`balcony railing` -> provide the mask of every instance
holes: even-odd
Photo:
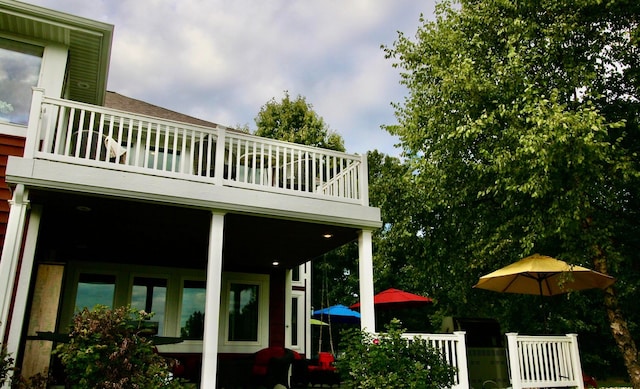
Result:
[[[242,188],[320,198],[368,205],[366,165],[366,156],[359,156],[254,136],[226,128],[210,128],[124,112],[61,99],[45,97],[42,90],[35,89],[25,150],[25,157],[51,160],[109,169],[120,170]]]

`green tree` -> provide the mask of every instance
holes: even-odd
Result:
[[[257,127],[255,135],[275,139],[312,146],[339,151],[345,151],[343,138],[326,125],[322,117],[315,112],[311,104],[307,103],[305,98],[299,95],[295,100],[291,99],[287,91],[281,101],[277,102],[274,98],[263,106],[255,119]]]
[[[618,283],[598,295],[601,309],[594,308],[575,294],[556,324],[581,329],[587,323],[578,319],[582,309],[606,315],[612,336],[620,352],[634,387],[640,387],[640,367],[632,331],[636,328],[637,313],[627,309],[640,297],[636,291],[638,259],[639,160],[640,60],[640,3],[627,1],[571,0],[512,1],[508,0],[462,0],[455,6],[448,2],[439,3],[435,22],[422,19],[414,40],[402,34],[385,52],[399,70],[409,94],[403,103],[395,105],[399,125],[386,127],[391,134],[398,135],[412,172],[411,182],[423,192],[419,216],[425,270],[435,269],[434,274],[445,275],[452,303],[465,304],[469,313],[486,307],[493,312],[506,311],[497,297],[489,299],[479,291],[470,291],[478,276],[535,252],[552,255],[572,263],[585,265],[616,276]],[[530,301],[515,295],[509,302]],[[519,309],[518,314],[528,317],[530,311]]]

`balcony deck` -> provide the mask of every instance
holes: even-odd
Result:
[[[244,195],[266,199],[262,207],[269,207],[275,203],[282,203],[284,194],[287,200],[303,206],[305,200],[335,206],[338,213],[360,208],[354,219],[367,219],[365,225],[379,226],[379,212],[369,207],[366,156],[355,155],[254,136],[224,127],[211,128],[167,120],[45,96],[42,90],[35,89],[26,141],[24,159],[34,164],[48,163],[49,180],[55,180],[55,176],[50,173],[64,164],[65,169],[75,169],[73,174],[88,177],[87,168],[94,172],[106,171],[117,173],[119,178],[148,182],[154,178],[178,180],[183,193],[201,193],[204,184],[212,188],[229,188],[241,203]],[[23,171],[36,168],[26,166],[24,161],[6,175],[24,176],[19,181],[30,183]]]
[[[45,96],[43,90],[35,88],[23,157],[10,157],[7,169],[7,182],[47,190],[57,190],[124,198],[239,213],[361,228],[378,228],[380,224],[380,209],[368,206],[367,157],[259,137],[221,126],[216,128],[184,123]]]

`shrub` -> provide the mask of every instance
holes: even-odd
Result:
[[[399,321],[395,318],[386,328],[387,332],[375,335],[358,329],[350,329],[343,332],[339,349],[345,353],[337,359],[337,366],[343,380],[343,385],[348,388],[369,389],[389,388],[400,389],[406,388],[421,389],[450,388],[453,383],[455,369],[445,362],[438,351],[427,344],[425,339],[417,339],[411,342],[401,336],[404,332]]]
[[[64,367],[68,382],[81,388],[116,389],[141,388],[181,388],[182,384],[177,380],[172,379],[166,360],[156,352],[150,337],[144,334],[142,323],[152,316],[144,311],[137,311],[127,307],[116,308],[112,310],[104,306],[97,306],[92,310],[84,309],[74,316],[69,342],[58,346],[55,352],[59,357]]]
[[[9,376],[9,372],[13,369],[14,360],[13,359],[2,344],[0,344],[0,386],[1,388],[6,381]]]

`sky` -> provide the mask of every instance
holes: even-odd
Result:
[[[433,17],[435,0],[95,0],[23,0],[29,3],[115,25],[107,90],[229,127],[247,127],[253,132],[256,128],[254,119],[263,105],[273,99],[280,101],[287,91],[292,98],[303,96],[330,129],[344,137],[346,152],[362,154],[374,149],[398,157],[401,149],[394,147],[399,141],[380,127],[397,123],[391,102],[402,102],[408,90],[400,84],[399,70],[392,67],[393,61],[385,58],[381,45],[391,46],[400,31],[413,38],[420,24],[421,13],[428,19]]]

